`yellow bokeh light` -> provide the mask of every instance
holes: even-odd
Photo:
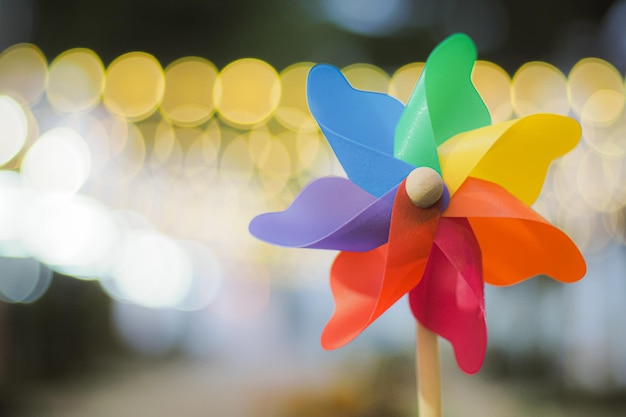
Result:
[[[176,125],[188,127],[199,125],[209,120],[214,111],[213,92],[215,81],[217,77],[217,69],[210,61],[197,57],[186,57],[175,61],[165,69],[165,89],[161,107],[163,115],[168,118]]]
[[[247,139],[245,134],[241,134],[230,141],[226,146],[221,156],[219,163],[219,167],[221,178],[232,184],[237,185],[241,183],[247,183],[253,177],[254,163],[250,156]]]
[[[586,143],[597,152],[603,156],[609,158],[622,158],[626,153],[626,119],[620,123],[615,123],[608,126],[599,126],[595,124],[590,124],[583,120],[582,123],[583,133],[583,138]]]
[[[101,142],[106,144],[107,157],[102,168],[104,172],[98,176],[94,176],[93,179],[98,182],[106,182],[113,183],[117,181],[127,181],[133,178],[142,168],[145,160],[146,148],[142,131],[133,123],[129,123],[123,119],[115,117],[110,117],[101,121],[96,131],[93,132],[94,138]]]
[[[103,98],[104,104],[111,113],[134,121],[141,120],[151,115],[157,108],[161,102],[163,96],[165,83],[163,71],[158,61],[152,55],[142,52],[130,52],[119,57],[110,64],[107,70]]]
[[[354,89],[386,93],[388,90],[390,77],[385,71],[375,65],[359,63],[350,65],[342,69],[342,72]]]
[[[174,128],[168,121],[162,120],[156,124],[151,140],[151,145],[150,159],[152,163],[156,163],[158,165],[164,164],[171,156],[176,146],[176,138]]]
[[[425,64],[424,62],[415,62],[403,66],[396,70],[389,83],[388,93],[405,104],[407,103],[416,84],[424,68]]]
[[[291,175],[291,159],[285,146],[280,139],[275,137],[265,130],[256,130],[249,133],[248,141],[251,158],[254,162],[259,171],[259,178],[263,187],[266,197],[272,196],[278,194],[285,186]]]
[[[623,93],[614,90],[604,89],[595,92],[588,98],[584,105],[580,116],[583,121],[596,125],[604,126],[612,124],[619,117],[623,110],[625,97]]]
[[[296,150],[297,160],[296,171],[298,172],[309,169],[316,161],[320,152],[324,152],[325,139],[319,130],[311,132],[300,132],[296,138]]]
[[[281,86],[278,74],[274,68],[264,61],[251,58],[245,58],[233,62],[222,69],[217,78],[214,91],[214,101],[221,118],[226,122],[236,127],[242,127],[254,125],[265,121],[273,114],[277,107],[281,96]]]
[[[622,202],[618,199],[624,195],[622,180],[622,176],[623,164],[621,158],[609,158],[603,157],[592,149],[585,152],[581,159],[577,174],[578,189],[581,195],[588,205],[599,211],[612,211],[620,207]]]
[[[282,92],[279,104],[275,114],[276,117],[281,124],[288,128],[296,131],[303,130],[314,130],[318,126],[309,111],[306,96],[306,85],[308,74],[314,64],[303,62],[288,67],[280,73]]]
[[[489,110],[493,123],[505,121],[509,119],[513,110],[511,102],[511,80],[507,72],[501,67],[493,63],[485,61],[477,61],[472,72],[472,81]]]
[[[603,60],[595,58],[585,58],[578,62],[571,70],[568,77],[568,91],[572,108],[576,114],[585,122],[597,125],[609,125],[619,118],[624,108],[624,82],[619,72],[610,64]]]
[[[512,82],[512,99],[515,112],[520,116],[524,116],[536,113],[551,113],[567,115],[569,111],[569,106],[567,94],[567,82],[563,73],[557,68],[550,64],[544,62],[534,61],[522,65],[517,71],[513,77]]]
[[[608,213],[604,220],[604,225],[607,230],[611,235],[612,238],[622,245],[626,245],[626,210],[621,209]]]
[[[10,96],[2,95],[0,97],[0,166],[4,165],[16,156],[20,151],[24,145],[28,135],[28,121],[25,113],[22,107]]]
[[[24,105],[33,105],[39,101],[43,94],[47,80],[48,72],[47,61],[40,49],[31,44],[18,44],[8,48],[0,54],[0,94],[6,94],[11,96]]]
[[[63,112],[79,112],[88,110],[94,107],[99,103],[104,84],[104,68],[100,59],[92,50],[81,48],[74,48],[61,54],[50,64],[48,83],[46,89],[47,100],[54,109]]]
[[[208,129],[201,131],[187,149],[185,159],[185,173],[190,177],[199,177],[206,178],[207,174],[211,179],[216,171],[218,159],[221,136],[220,129],[218,123],[214,122],[210,124]]]

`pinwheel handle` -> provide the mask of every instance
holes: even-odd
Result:
[[[438,343],[438,335],[425,327],[417,320],[416,343],[416,369],[417,385],[418,417],[441,417],[441,388]]]

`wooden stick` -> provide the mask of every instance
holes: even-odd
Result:
[[[438,335],[417,322],[416,343],[416,367],[418,406],[418,417],[441,417],[441,400],[440,377],[439,355],[438,348]]]

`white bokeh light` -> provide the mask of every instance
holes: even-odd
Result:
[[[30,206],[29,194],[23,190],[19,173],[12,171],[0,171],[0,255],[5,256],[27,256],[29,252],[23,247],[22,240],[22,235],[25,222],[25,218],[26,208]]]
[[[20,258],[0,257],[0,285],[0,300],[13,303],[30,303],[35,301],[41,297],[47,290],[51,282],[52,274],[49,268],[32,258]]]
[[[70,199],[60,202],[50,203],[42,200],[32,204],[26,214],[23,236],[24,245],[34,257],[63,273],[86,279],[99,278],[107,274],[112,262],[112,257],[119,241],[119,228],[108,211],[99,203],[95,200],[84,196],[75,196]]]
[[[189,256],[192,262],[193,274],[190,289],[177,307],[182,310],[190,311],[202,309],[211,303],[216,297],[222,285],[223,275],[222,266],[216,254],[207,246],[198,242],[192,241],[180,241],[179,243]]]
[[[74,194],[82,187],[89,175],[91,164],[91,158],[89,150],[83,138],[75,131],[69,128],[62,127],[52,129],[41,136],[32,146],[27,153],[21,167],[22,173],[29,185],[34,189],[46,195],[53,196],[66,196]]]
[[[129,232],[120,248],[119,257],[112,271],[112,285],[115,289],[112,295],[120,297],[126,301],[149,307],[176,307],[186,296],[192,283],[192,277],[193,271],[191,261],[186,252],[173,240],[152,230],[134,230]]]
[[[411,3],[407,0],[322,0],[322,7],[326,18],[338,26],[346,30],[356,33],[373,36],[385,36],[393,33],[397,31],[407,24],[411,9]]]
[[[21,150],[25,143],[28,133],[28,124],[26,115],[20,104],[9,96],[4,95],[0,95],[0,166],[8,162]]]

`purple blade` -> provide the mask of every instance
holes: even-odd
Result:
[[[300,247],[352,251],[368,251],[387,242],[393,203],[397,186],[378,199],[346,179],[338,177],[324,177],[312,182],[305,187],[286,210],[281,212],[267,213],[257,216],[250,222],[249,230],[252,235],[269,243],[290,247]]]

